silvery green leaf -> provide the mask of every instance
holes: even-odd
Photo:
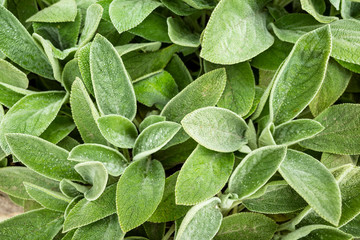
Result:
[[[229,181],[229,192],[237,194],[239,199],[244,199],[249,197],[267,183],[267,182],[275,173],[284,159],[286,154],[286,146],[266,146],[253,151],[246,156],[240,163],[236,168],[232,174]]]
[[[123,231],[126,232],[144,223],[153,214],[160,203],[164,192],[165,180],[165,172],[160,162],[156,160],[141,159],[130,164],[122,176],[121,176],[117,185],[116,198],[117,213],[119,217],[120,226]]]
[[[258,139],[258,146],[260,147],[267,146],[276,145],[276,143],[273,136],[275,129],[275,127],[273,123],[271,122],[267,124],[261,132]]]
[[[140,24],[152,11],[162,4],[154,0],[114,0],[110,5],[109,12],[111,21],[120,34],[121,33],[133,28]]]
[[[61,230],[63,221],[63,214],[59,212],[56,212],[45,209],[40,209],[38,210],[30,211],[26,213],[18,215],[14,217],[1,222],[0,225],[0,238],[4,240],[9,240],[20,239],[24,240],[45,239],[53,239],[57,233]]]
[[[73,167],[77,164],[77,162],[68,160],[67,159],[69,152],[55,145],[40,138],[31,135],[16,133],[6,134],[6,139],[9,145],[11,151],[24,165],[42,175],[52,179],[60,181],[64,178],[71,180],[83,182],[82,177],[77,173]]]
[[[321,156],[321,162],[329,169],[335,168],[348,164],[354,164],[352,157],[349,155],[341,155],[328,153],[324,152]]]
[[[346,240],[350,240],[354,238],[351,235],[347,234],[336,228],[330,226],[324,225],[308,225],[294,231],[283,237],[282,239],[287,240],[295,240],[300,239],[306,237],[306,239],[331,239]]]
[[[182,16],[187,16],[197,12],[197,9],[195,9],[191,7],[186,3],[182,0],[161,0],[161,1],[164,5],[166,7],[177,15]]]
[[[90,94],[94,96],[94,92],[92,80],[91,76],[90,65],[90,55],[91,43],[88,43],[77,51],[78,62],[78,66],[82,77],[78,77],[83,80],[82,81],[86,88],[89,93]]]
[[[161,42],[149,42],[147,43],[131,43],[119,46],[116,46],[115,48],[119,55],[121,56],[134,51],[138,51],[140,50],[144,52],[151,52],[159,50],[161,46]]]
[[[76,197],[88,191],[89,187],[71,181],[66,179],[64,179],[60,181],[60,190],[65,196],[72,197]]]
[[[103,12],[103,8],[98,4],[93,4],[88,7],[88,8],[86,12],[86,16],[84,26],[81,35],[79,39],[79,47],[83,46],[89,42],[93,37],[94,36],[100,22]]]
[[[0,168],[0,191],[1,191],[9,195],[17,198],[30,200],[31,198],[27,193],[23,182],[31,183],[54,191],[58,190],[59,186],[58,182],[45,177],[33,171],[28,168],[15,166],[7,167]]]
[[[180,125],[174,122],[162,121],[151,125],[145,129],[140,134],[136,139],[133,151],[133,156],[134,154],[133,160],[138,160],[146,157],[158,151],[170,141],[176,134],[181,129]]]
[[[17,87],[5,83],[1,83],[0,81],[0,104],[4,105],[6,107],[10,108],[14,105],[22,98],[27,95],[34,93],[34,92]]]
[[[208,199],[220,192],[225,185],[233,169],[234,161],[234,155],[231,153],[220,153],[209,150],[199,145],[197,147],[188,158],[182,167],[179,176],[178,176],[175,190],[176,202],[179,205],[195,205]],[[196,185],[192,184],[196,182]]]
[[[114,176],[118,176],[122,174],[127,166],[128,163],[125,157],[120,153],[112,148],[98,144],[83,144],[77,146],[71,150],[69,154],[68,159],[76,161],[84,162],[89,161],[97,161],[102,163],[105,167],[110,175]]]
[[[312,0],[301,0],[301,5],[303,10],[304,10],[310,14],[318,21],[321,23],[329,23],[338,20],[338,17],[334,16],[325,16],[318,12],[316,8],[317,8],[317,2],[319,2],[320,1]],[[325,6],[325,3],[324,4]]]
[[[94,201],[89,201],[85,199],[80,200],[71,210],[67,216],[64,223],[63,231],[67,232],[73,229],[88,225],[99,220],[116,213],[116,200],[115,202],[116,194],[116,184],[113,184],[105,189],[103,193],[99,198]]]
[[[7,112],[2,121],[0,125],[0,144],[5,153],[10,154],[10,151],[8,145],[5,140],[5,135],[8,133],[23,133],[38,136],[45,131],[45,129],[49,126],[56,116],[66,98],[64,92],[57,92],[43,92],[31,94],[25,97],[20,100]]]
[[[212,13],[209,21],[204,31],[202,39],[202,49],[200,55],[201,57],[210,62],[221,64],[232,64],[246,61],[254,57],[269,48],[274,42],[274,38],[266,29],[266,14],[263,10],[263,6],[269,1],[265,0],[242,0],[224,0],[219,2],[215,9]],[[250,28],[246,26],[253,26]]]
[[[175,199],[175,190],[176,182],[179,174],[179,170],[177,172],[170,176],[166,178],[165,183],[164,191],[162,199],[156,210],[148,220],[150,222],[166,222],[173,221],[180,218],[186,214],[190,207],[188,206],[177,205]]]
[[[107,115],[97,119],[98,126],[102,134],[109,142],[118,147],[123,148],[133,148],[138,134],[136,127],[129,119],[120,115]]]
[[[274,234],[277,229],[277,224],[271,219],[263,215],[255,213],[245,212],[231,215],[224,218],[221,225],[219,231],[213,240],[238,240],[240,236],[243,239],[248,239],[267,240],[272,239]]]
[[[360,153],[359,144],[360,135],[359,128],[359,118],[357,117],[360,111],[360,105],[356,104],[343,104],[339,105],[335,105],[325,110],[314,119],[326,128],[321,133],[310,139],[301,142],[300,146],[317,151],[339,154],[348,154],[352,155]]]
[[[274,137],[275,142],[280,145],[282,144],[287,145],[291,145],[306,139],[312,138],[321,132],[324,128],[320,123],[314,120],[308,119],[299,119],[284,123],[279,125],[275,128]]]
[[[82,177],[86,182],[92,185],[92,186],[89,190],[84,193],[84,197],[89,201],[93,201],[99,198],[103,192],[105,190],[108,179],[108,174],[106,169],[102,163],[100,162],[94,161],[90,161],[88,162],[78,163],[78,164],[74,166],[74,168]]]
[[[7,61],[0,59],[0,74],[1,72],[0,81],[1,83],[5,83],[13,86],[25,89],[28,88],[29,81],[25,73],[21,71],[13,65]]]
[[[304,153],[293,150],[288,150],[286,157],[280,166],[279,171],[284,178],[288,183],[320,216],[334,225],[338,225],[341,215],[341,196],[339,187],[333,175],[316,159]]]
[[[136,102],[135,93],[130,78],[120,57],[115,49],[109,41],[101,35],[97,35],[91,45],[90,54],[90,65],[91,75],[95,96],[100,112],[105,115],[112,114],[116,114],[124,116],[131,120],[135,117],[136,111]]]
[[[57,192],[26,182],[24,182],[24,185],[28,194],[36,201],[46,208],[52,210],[57,211],[64,212],[71,199],[63,195],[59,192]]]
[[[71,89],[70,102],[72,112],[72,116],[77,127],[84,142],[89,143],[97,143],[105,145],[107,144],[107,142],[101,133],[98,126],[96,121],[99,117],[99,114],[95,106],[86,90],[85,86],[79,78],[76,78],[73,84]]]
[[[51,79],[53,79],[52,68],[45,54],[42,49],[38,46],[24,27],[9,11],[2,6],[0,6],[0,37],[0,50],[10,59],[25,69],[33,72],[41,76]],[[17,43],[17,47],[15,49],[13,43]]]
[[[66,137],[71,132],[74,130],[75,126],[74,122],[73,122],[72,118],[66,115],[58,115],[51,123],[48,127],[40,136],[40,138],[42,138],[52,143],[56,144]]]
[[[180,18],[176,18],[170,17],[168,19],[167,17],[168,34],[172,42],[176,44],[181,46],[192,47],[198,47],[200,44],[200,34],[194,33]]]
[[[71,92],[71,87],[76,78],[80,78],[82,77],[81,74],[79,67],[79,62],[77,58],[75,58],[66,63],[66,64],[63,69],[61,77],[61,81],[63,84],[67,92]]]
[[[100,239],[107,240],[115,240],[113,239],[121,240],[124,238],[125,232],[124,234],[120,228],[120,227],[117,215],[115,214],[100,220],[96,222],[82,227],[76,230],[72,240],[85,240],[83,239],[92,240]]]
[[[325,76],[327,65],[330,56],[331,46],[331,37],[330,28],[327,26],[313,31],[300,37],[293,48],[290,54],[287,58],[274,78],[274,84],[271,92],[269,101],[270,105],[270,113],[275,125],[278,125],[294,118],[310,103],[320,89]]]
[[[38,12],[27,20],[27,22],[53,22],[57,23],[62,22],[73,22],[75,19],[77,14],[77,10],[76,1],[74,0],[60,0],[60,1]]]
[[[216,3],[216,1],[214,0],[182,0],[186,3],[192,7],[196,9],[211,9],[215,7]]]
[[[194,206],[189,210],[183,219],[179,228],[176,234],[175,240],[186,240],[190,239],[195,240],[209,240],[213,239],[215,235],[218,231],[220,227],[223,217],[218,206],[220,203],[220,199],[215,197]],[[193,230],[196,229],[196,231]]]
[[[359,11],[360,7],[360,2],[355,0],[335,0],[341,2],[341,7],[340,12],[343,19],[359,19],[360,15]]]
[[[140,132],[141,132],[146,128],[151,125],[155,123],[161,122],[166,120],[166,118],[162,116],[156,115],[151,115],[147,117],[140,123],[139,128]]]
[[[247,126],[244,120],[232,111],[223,108],[211,107],[205,107],[194,111],[185,116],[181,122],[185,132],[201,145],[209,149],[220,152],[232,152],[238,150],[242,145],[246,144],[245,133],[247,129]]]

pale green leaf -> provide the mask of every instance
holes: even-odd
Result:
[[[326,16],[322,15],[317,11],[316,6],[316,2],[320,2],[319,1],[313,0],[301,0],[301,5],[303,10],[304,10],[310,14],[318,21],[321,23],[329,23],[338,20],[338,17],[334,16]]]
[[[81,74],[79,67],[79,62],[77,58],[75,58],[66,63],[66,64],[63,69],[61,78],[61,82],[62,82],[67,92],[71,92],[71,87],[76,78],[80,78],[82,77]]]
[[[81,194],[85,193],[89,188],[88,186],[80,185],[82,184],[75,183],[69,180],[65,179],[64,179],[60,181],[60,190],[64,195],[69,197],[73,197],[73,198],[78,196]]]
[[[48,127],[40,136],[40,138],[42,138],[50,142],[55,144],[59,142],[66,137],[69,133],[73,131],[75,127],[75,125],[71,117],[70,117],[66,115],[58,115],[52,122]]]
[[[13,86],[26,89],[28,87],[29,81],[25,73],[24,73],[10,63],[4,60],[0,59],[0,81],[1,83],[5,83]]]
[[[0,104],[4,105],[6,107],[10,108],[14,105],[22,98],[27,95],[34,93],[34,92],[26,90],[22,88],[19,88],[5,83],[1,83],[0,81]]]
[[[161,0],[161,1],[164,5],[166,7],[171,11],[177,15],[183,16],[187,16],[192,14],[196,12],[198,10],[191,7],[182,0]]]
[[[176,44],[181,46],[192,47],[198,47],[200,44],[200,34],[193,32],[180,18],[176,18],[170,17],[167,20],[168,30],[168,34],[172,42]]]
[[[161,42],[148,42],[146,43],[131,43],[119,46],[116,46],[115,48],[119,55],[121,56],[134,51],[140,51],[140,50],[144,52],[151,52],[159,50],[161,46]]]
[[[80,47],[83,46],[89,42],[94,36],[99,25],[103,12],[103,8],[98,4],[93,4],[88,7],[88,8],[86,12],[86,16],[84,26],[81,35],[79,39],[79,43]]]
[[[121,228],[125,232],[126,232],[142,224],[154,213],[162,198],[165,184],[165,173],[161,163],[156,160],[151,160],[143,159],[134,162],[128,167],[120,178],[117,186],[116,199],[117,212]]]
[[[151,115],[147,117],[141,122],[139,126],[139,130],[142,131],[149,126],[155,123],[161,122],[166,120],[166,118],[162,116],[156,115]]]
[[[52,22],[56,23],[63,22],[73,22],[75,19],[77,14],[77,10],[76,1],[74,0],[61,0],[56,3],[48,7],[43,9],[32,16],[28,19],[27,18],[27,22],[48,22],[46,23]]]
[[[192,77],[189,71],[179,56],[175,54],[171,60],[166,67],[165,70],[171,74],[175,81],[180,91],[181,90],[182,90],[193,81]]]
[[[81,76],[82,81],[86,88],[89,93],[90,94],[94,96],[93,83],[92,83],[90,67],[90,55],[91,43],[88,43],[77,51],[78,63],[79,68],[82,78]]]
[[[224,186],[227,182],[230,175],[233,169],[234,161],[234,155],[231,153],[220,153],[209,150],[199,145],[191,154],[182,167],[178,177],[175,190],[176,202],[179,205],[194,205],[206,200],[217,194]]]
[[[318,160],[304,153],[293,150],[288,150],[285,160],[282,163],[279,169],[280,173],[289,184],[320,216],[334,225],[338,225],[341,215],[341,200],[340,189],[333,176]]]
[[[284,240],[293,240],[302,239],[306,237],[306,239],[317,239],[319,240],[324,239],[345,240],[349,240],[353,239],[352,236],[341,231],[336,228],[330,226],[322,225],[308,225],[294,231],[290,233],[282,238]]]
[[[193,139],[203,146],[209,149],[220,152],[232,152],[238,150],[242,145],[246,144],[245,133],[247,129],[247,126],[244,120],[233,112],[224,108],[210,107],[205,107],[194,111],[185,116],[181,123],[186,133],[190,135]]]
[[[340,155],[323,152],[321,156],[321,161],[328,169],[335,168],[348,164],[352,164],[354,163],[351,156],[347,155]]]
[[[182,0],[186,3],[192,7],[196,9],[210,9],[214,8],[216,4],[216,0]]]

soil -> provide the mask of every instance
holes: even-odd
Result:
[[[0,192],[0,221],[2,221],[9,218],[17,215],[23,213],[23,208],[13,203],[6,194]]]

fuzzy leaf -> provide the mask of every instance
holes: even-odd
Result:
[[[58,115],[52,122],[48,127],[40,136],[40,138],[42,138],[50,142],[55,144],[59,142],[63,139],[74,130],[75,126],[74,122],[73,122],[72,118],[66,115]]]
[[[93,4],[87,8],[86,16],[83,30],[79,39],[79,43],[80,47],[85,45],[86,44],[92,39],[95,34],[100,22],[103,12],[103,8],[98,4]]]
[[[191,31],[188,27],[181,19],[169,17],[167,20],[168,30],[168,34],[172,42],[176,44],[181,46],[192,47],[198,47],[200,44],[200,35]]]
[[[54,23],[63,22],[71,22],[75,20],[77,13],[77,8],[75,0],[60,0],[60,1],[38,12],[27,20],[29,22],[56,22]]]
[[[156,123],[165,121],[166,119],[165,117],[157,115],[151,115],[147,117],[140,123],[139,128],[139,129],[141,132],[146,128],[151,125]]]
[[[0,77],[0,81],[1,83],[5,83],[13,86],[26,89],[28,87],[29,81],[25,73],[24,73],[10,63],[4,60],[0,59],[0,72],[1,76]]]

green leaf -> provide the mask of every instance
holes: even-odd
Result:
[[[98,126],[97,127],[96,119],[99,118],[99,114],[95,106],[87,92],[84,85],[80,79],[77,77],[72,86],[70,98],[70,102],[72,113],[73,118],[76,125],[84,142],[89,143],[97,143],[105,145],[107,144],[107,142],[101,133]]]
[[[62,213],[52,211],[45,209],[39,209],[22,214],[9,219],[4,221],[0,223],[0,238],[4,240],[9,240],[20,239],[24,240],[45,239],[53,239],[57,233],[61,230],[63,221]]]
[[[46,208],[52,210],[62,212],[64,212],[71,199],[68,198],[63,195],[59,192],[52,191],[48,189],[26,182],[24,182],[24,185],[28,194],[36,201]]]
[[[221,64],[232,64],[246,61],[254,57],[269,48],[274,42],[274,38],[266,29],[266,14],[262,9],[264,5],[269,1],[265,0],[245,0],[241,1],[237,0],[224,0],[219,2],[215,9],[212,13],[209,21],[204,31],[202,42],[202,49],[200,55],[201,57],[210,62]]]
[[[341,20],[333,22],[330,26],[331,27],[331,31],[333,42],[333,46],[331,56],[337,59],[347,62],[360,65],[360,55],[358,49],[359,40],[360,36],[360,31],[358,31],[360,24],[358,20],[348,20]]]
[[[77,8],[75,0],[60,0],[60,1],[38,12],[27,20],[27,22],[51,22],[55,23],[64,22],[72,22],[75,20],[77,13]]]
[[[45,54],[35,42],[27,31],[19,21],[7,10],[4,7],[0,6],[0,50],[10,59],[25,69],[33,72],[37,74],[46,78],[53,79],[52,69],[50,63],[49,63]],[[14,47],[14,43],[15,42],[17,47]]]
[[[125,234],[121,231],[117,216],[118,215],[114,214],[110,216],[100,220],[96,222],[80,228],[76,231],[72,239],[73,240],[94,240],[101,239],[108,240],[119,239],[119,240],[123,239],[123,238]]]
[[[75,171],[73,167],[78,163],[74,161],[67,160],[68,155],[68,151],[57,146],[40,138],[31,135],[15,133],[5,135],[6,139],[10,147],[11,151],[24,165],[40,174],[52,179],[60,181],[64,178],[71,180],[83,182],[82,177]]]
[[[8,133],[24,133],[33,135],[38,136],[45,131],[45,130],[55,118],[62,105],[65,100],[65,96],[63,92],[39,92],[41,93],[36,93],[26,96],[17,102],[6,114],[0,125],[0,144],[5,153],[10,154],[9,148],[5,140],[5,135]]]
[[[25,73],[24,73],[10,63],[4,60],[0,59],[0,74],[1,72],[0,81],[1,83],[5,83],[13,86],[26,89],[27,88],[28,88],[29,81]]]
[[[214,0],[182,0],[186,3],[192,7],[196,9],[211,9],[215,7],[216,3],[216,1]]]
[[[80,161],[80,162],[95,161],[101,162],[105,167],[110,175],[114,176],[118,176],[122,174],[127,166],[127,161],[125,157],[120,153],[112,148],[105,146],[97,144],[83,144],[77,146],[70,151],[68,158],[69,160]]]
[[[193,81],[192,77],[189,71],[179,56],[175,54],[171,60],[166,67],[165,70],[171,74],[171,75],[174,79],[180,91],[181,90],[182,90]]]
[[[208,149],[220,152],[232,152],[240,149],[242,145],[246,144],[245,133],[247,129],[247,126],[244,120],[233,112],[224,108],[210,107],[206,107],[194,111],[186,116],[184,118],[181,123],[186,133],[190,135],[197,142]]]
[[[173,78],[169,73],[165,71],[161,71],[161,72],[144,79],[134,82],[134,88],[136,96],[137,101],[149,107],[153,106],[155,104],[156,107],[162,109],[166,105],[169,100],[175,96],[178,92],[178,88]]]
[[[77,58],[75,58],[66,63],[66,65],[64,66],[61,78],[61,82],[62,82],[67,92],[71,92],[71,87],[76,78],[80,78],[82,77],[81,74],[79,67],[79,62]]]
[[[116,199],[117,212],[121,228],[125,233],[143,223],[154,213],[162,198],[164,192],[165,178],[165,173],[161,163],[156,160],[151,160],[144,159],[132,162],[120,178],[117,186]]]
[[[102,114],[119,114],[131,120],[135,117],[136,111],[136,100],[134,90],[129,76],[120,57],[110,42],[105,38],[100,35],[97,35],[91,45],[90,56],[90,67],[95,96],[99,109]]]
[[[182,91],[169,101],[162,111],[161,115],[166,117],[167,120],[177,122],[179,123],[187,114],[199,108],[209,106],[214,106],[218,102],[225,87],[226,81],[226,74],[225,69],[218,69],[207,73],[203,75],[190,84],[185,88]]]
[[[234,155],[231,153],[220,153],[209,150],[199,145],[198,145],[186,161],[182,167],[177,181],[175,191],[176,199],[176,203],[180,205],[195,205],[208,199],[220,192],[227,182],[233,169],[234,161]],[[196,185],[192,184],[196,182]]]
[[[282,238],[282,239],[287,240],[295,240],[300,239],[306,237],[306,239],[329,239],[344,240],[348,240],[353,239],[352,236],[341,231],[336,228],[330,226],[322,225],[308,225],[290,233]]]
[[[325,78],[320,90],[312,101],[309,106],[312,114],[315,116],[319,115],[323,111],[334,103],[335,103],[338,98],[343,94],[345,90],[348,85],[352,75],[351,72],[340,66],[337,62],[332,59],[330,59],[328,64]]]
[[[240,238],[248,240],[252,239],[263,240],[267,240],[272,239],[277,228],[277,224],[271,219],[261,214],[253,213],[244,213],[234,214],[224,218],[221,225],[219,231],[213,240],[236,240]]]
[[[175,188],[179,172],[177,172],[172,175],[167,178],[166,178],[163,196],[161,201],[156,210],[148,220],[148,221],[153,222],[166,222],[173,221],[180,218],[186,214],[190,207],[189,206],[185,206],[177,205],[175,201]]]
[[[312,138],[325,129],[319,122],[309,119],[299,119],[297,120],[290,121],[277,126],[273,135],[275,142],[279,145],[291,145],[306,139]]]
[[[86,88],[89,93],[90,94],[94,96],[94,92],[93,85],[91,77],[90,64],[90,55],[91,43],[89,43],[87,44],[78,50],[77,55],[78,53],[78,64],[79,68],[82,78],[81,78],[83,83],[86,87]]]
[[[10,108],[14,105],[22,98],[25,96],[33,93],[32,91],[24,90],[26,89],[16,87],[8,84],[2,83],[0,81],[0,104],[2,104],[7,107]]]
[[[151,52],[159,50],[161,46],[161,42],[148,42],[144,43],[131,43],[119,46],[116,46],[115,48],[119,55],[121,56],[131,52],[138,51],[147,52]]]
[[[340,189],[333,176],[319,161],[308,155],[294,150],[288,150],[286,157],[280,166],[279,171],[284,178],[295,191],[307,201],[307,202],[320,216],[334,225],[338,225],[341,215],[341,202]]]
[[[133,160],[135,161],[146,157],[158,151],[170,141],[180,129],[182,127],[178,124],[173,122],[166,121],[162,121],[151,125],[142,131],[136,140],[133,151],[133,156],[134,154]]]
[[[151,125],[155,123],[161,122],[166,120],[166,118],[162,116],[156,115],[151,115],[147,117],[140,123],[139,128],[140,132],[141,132],[146,128]]]
[[[88,7],[88,8],[86,12],[86,16],[84,26],[81,35],[79,39],[79,43],[80,47],[83,46],[89,42],[94,36],[99,25],[103,12],[103,8],[98,4],[93,4]]]
[[[168,30],[168,34],[172,42],[176,44],[181,46],[192,47],[198,47],[200,44],[200,34],[196,33],[195,33],[179,18],[168,17],[167,20]]]
[[[80,200],[71,210],[67,216],[64,223],[63,231],[67,232],[73,229],[88,225],[99,220],[116,213],[116,200],[115,202],[116,194],[116,184],[113,184],[105,189],[102,195],[97,199],[93,201],[88,201],[85,199]]]
[[[73,122],[72,118],[66,115],[58,115],[52,122],[48,127],[40,136],[40,138],[42,138],[50,142],[55,144],[59,142],[63,139],[74,130],[75,126],[74,122]]]
[[[277,73],[274,79],[274,83],[269,102],[270,102],[270,110],[271,116],[274,120],[275,125],[278,125],[294,118],[309,104],[318,92],[325,77],[326,70],[331,48],[331,35],[329,27],[323,27],[304,35],[297,41],[290,54]]]
[[[360,137],[359,120],[357,116],[360,112],[360,105],[356,104],[343,104],[339,105],[335,105],[325,110],[314,119],[326,128],[323,131],[314,137],[310,139],[301,142],[300,145],[306,148],[318,151],[339,154],[360,154],[360,143],[358,140]]]
[[[310,14],[318,21],[321,23],[329,23],[337,20],[340,18],[333,16],[325,16],[320,14],[317,10],[317,2],[320,2],[316,0],[301,0],[301,5],[303,10],[304,10]]]
[[[355,237],[360,237],[360,215],[359,215],[356,217],[348,223],[340,228],[340,230],[341,230],[349,234],[350,234]]]
[[[244,199],[243,203],[246,208],[251,211],[263,213],[268,214],[281,214],[294,212],[302,209],[306,207],[307,203],[284,181],[275,181],[269,183],[262,188],[252,197],[248,199]]]
[[[107,171],[103,164],[101,162],[93,161],[88,161],[90,162],[85,162],[75,165],[75,169],[82,177],[86,182],[91,184],[92,186],[89,190],[84,193],[84,197],[89,201],[93,201],[99,198],[105,189],[108,180],[108,176]]]
[[[22,167],[13,166],[7,167],[0,168],[0,191],[17,198],[30,200],[31,198],[27,193],[23,182],[27,182],[52,190],[58,190],[59,186],[59,183],[43,176],[33,171],[28,168]]]
[[[110,5],[109,12],[111,20],[118,32],[121,33],[133,28],[140,24],[152,11],[162,4],[158,2],[153,0],[130,0],[132,1],[124,0],[114,0]]]
[[[189,240],[187,239],[196,240],[211,240],[219,230],[221,223],[223,217],[218,206],[220,202],[219,198],[213,198],[194,206],[190,209],[182,221],[176,235],[175,240]]]
[[[109,142],[118,147],[123,148],[133,148],[138,134],[136,127],[130,120],[125,117],[118,115],[107,115],[97,119],[98,126],[102,134]]]
[[[237,194],[239,199],[243,199],[248,197],[254,193],[267,183],[268,180],[275,174],[285,157],[286,153],[286,147],[282,146],[266,146],[253,151],[246,156],[240,163],[236,168],[232,174],[229,181],[229,192]]]
[[[197,10],[191,7],[182,0],[161,0],[164,6],[177,15],[183,16],[187,16],[197,12]]]
[[[328,169],[340,167],[340,166],[348,164],[352,164],[354,163],[351,156],[347,155],[340,155],[323,152],[321,156],[321,161]]]
[[[60,181],[60,191],[66,196],[74,198],[77,197],[81,194],[85,193],[89,188],[88,186],[80,185],[82,184],[75,183],[69,180],[65,179],[64,179]]]
[[[224,66],[226,71],[227,78],[227,82],[223,93],[217,104],[219,107],[226,108],[234,112],[243,117],[249,112],[252,106],[255,95],[255,81],[254,76],[249,63],[245,62],[237,64],[234,65]],[[205,66],[206,72],[213,69],[218,68],[222,65],[215,65],[205,61]]]

